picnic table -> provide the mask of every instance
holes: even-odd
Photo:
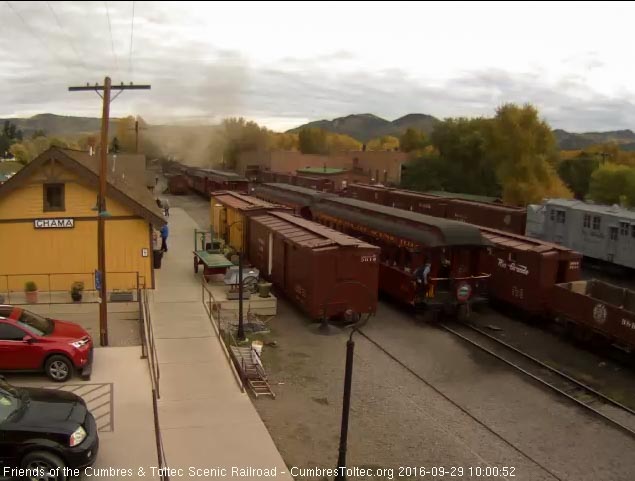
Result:
[[[195,228],[194,235],[194,272],[198,274],[199,266],[203,265],[203,272],[206,279],[210,276],[216,274],[225,274],[226,269],[235,265],[223,255],[219,247],[223,245],[222,239],[214,238],[213,233],[209,231],[202,231]]]

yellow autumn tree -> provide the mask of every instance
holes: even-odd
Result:
[[[394,150],[400,148],[400,142],[398,138],[390,135],[387,135],[376,138],[370,140],[367,144],[367,150],[375,151],[379,151]]]
[[[551,129],[545,121],[540,119],[536,108],[529,104],[520,107],[514,104],[505,104],[498,109],[494,118],[488,124],[486,150],[494,163],[498,180],[502,188],[503,201],[510,204],[521,205],[538,202],[547,197],[571,198],[572,194],[555,172],[554,167],[558,157],[555,138]]]

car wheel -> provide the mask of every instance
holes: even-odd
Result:
[[[73,366],[72,362],[66,357],[61,355],[54,355],[47,359],[45,366],[45,371],[48,377],[55,382],[63,382],[71,378],[72,374]]]
[[[21,463],[22,468],[34,471],[36,475],[27,476],[27,479],[34,481],[65,481],[64,470],[65,464],[59,457],[51,453],[44,451],[37,451],[26,454]]]

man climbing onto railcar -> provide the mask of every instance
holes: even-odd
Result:
[[[414,274],[417,286],[416,292],[418,297],[424,298],[428,290],[428,279],[430,274],[431,268],[431,263],[425,258],[423,264],[415,270]]]

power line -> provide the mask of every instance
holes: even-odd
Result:
[[[74,44],[70,36],[66,30],[65,30],[60,21],[50,2],[47,0],[46,2],[60,29],[64,34],[71,48],[75,54],[79,62],[84,69],[88,69],[87,68],[80,55],[76,49]]]
[[[114,43],[114,39],[112,33],[111,23],[108,6],[106,1],[104,1],[105,6],[108,20],[108,24],[110,33],[111,43],[112,52],[115,60],[115,64],[117,72],[119,73],[118,60],[115,52]]]
[[[25,18],[21,15],[19,11],[14,8],[14,6],[8,1],[4,1],[14,13],[18,16],[29,32],[33,36],[41,43],[43,47],[49,51],[64,67],[70,73],[71,73],[70,69],[66,64],[49,45],[45,42],[43,40],[31,26],[26,22]]]
[[[133,76],[132,60],[133,42],[134,27],[135,5],[135,1],[133,1],[132,4],[132,10],[131,31],[130,42],[129,63],[129,67],[131,79]]]

